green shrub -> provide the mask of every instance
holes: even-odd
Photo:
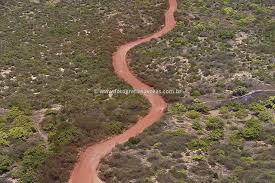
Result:
[[[270,136],[269,139],[270,144],[275,145],[275,136]]]
[[[11,128],[9,131],[9,132],[10,137],[17,139],[21,138],[24,139],[28,138],[28,137],[32,136],[33,132],[30,128],[20,127],[13,127],[15,128]]]
[[[271,112],[267,111],[263,111],[259,112],[260,113],[256,116],[260,119],[259,120],[266,122],[272,120],[273,116],[273,114]]]
[[[196,111],[192,110],[193,111],[189,111],[185,113],[186,116],[191,119],[196,119],[200,117],[201,115],[202,114]]]
[[[241,161],[247,164],[250,164],[255,163],[255,160],[251,157],[241,157]]]
[[[254,112],[256,115],[263,111],[266,111],[266,107],[264,105],[257,103],[252,103],[252,105],[251,103],[249,107],[250,109],[250,110]]]
[[[10,111],[9,111],[7,115],[7,119],[10,121],[12,121],[17,117],[21,115],[25,115],[24,114],[18,107],[12,107]]]
[[[236,89],[235,89],[232,94],[234,96],[242,96],[246,94],[247,93],[248,93],[247,89],[244,87],[240,87]]]
[[[194,130],[201,131],[203,129],[202,124],[198,121],[194,121],[192,125],[192,127]]]
[[[192,160],[197,161],[201,161],[205,160],[205,157],[201,155],[194,155],[192,158]]]
[[[13,160],[8,156],[4,155],[0,155],[0,172],[1,174],[6,172],[10,171],[13,163]]]
[[[229,144],[235,147],[241,147],[243,143],[242,137],[241,137],[240,133],[232,132],[234,133],[230,135],[229,140]]]
[[[217,141],[223,138],[224,134],[223,130],[217,129],[212,131],[211,131],[209,135],[208,134],[208,139],[212,141]]]
[[[220,32],[218,36],[220,37],[218,38],[225,39],[233,39],[235,34],[235,32],[231,30],[224,30]]]
[[[269,108],[275,109],[275,96],[270,96],[268,100],[267,99],[267,104],[265,105]]]
[[[128,140],[127,145],[131,146],[132,145],[136,145],[142,140],[140,138],[136,137],[132,137]]]
[[[0,117],[0,130],[5,128],[6,124],[7,123],[5,119]]]
[[[223,129],[224,125],[224,123],[222,119],[223,118],[218,117],[210,116],[206,118],[205,121],[206,127],[208,130]]]
[[[240,110],[236,112],[235,116],[240,119],[242,119],[248,116],[248,111],[245,109],[240,109]]]
[[[186,112],[187,110],[186,106],[184,104],[180,103],[177,103],[171,107],[169,112],[173,114],[179,114],[183,112]]]
[[[157,49],[153,49],[147,52],[147,55],[153,58],[157,58],[161,56],[163,54],[161,50],[156,48]]]
[[[202,22],[197,22],[194,27],[194,29],[198,31],[202,31],[206,30],[205,24]]]
[[[23,165],[21,169],[19,171],[20,178],[22,182],[36,182],[35,178],[38,167],[39,168],[44,164],[47,159],[48,155],[48,154],[47,150],[44,144],[40,143],[30,148],[24,153],[22,164]]]
[[[108,123],[106,128],[107,128],[108,131],[112,134],[117,135],[122,133],[124,129],[125,128],[123,123],[119,122],[110,122],[112,123]]]
[[[192,104],[189,108],[189,110],[194,110],[200,112],[205,113],[209,111],[209,108],[202,103],[198,101],[193,102]]]
[[[259,140],[260,137],[263,131],[263,129],[262,125],[260,121],[256,119],[251,119],[246,122],[245,126],[241,131],[242,137],[248,140]]]
[[[253,15],[249,15],[245,17],[240,19],[238,22],[241,26],[246,26],[251,24],[256,21],[256,17]]]
[[[233,102],[229,104],[228,107],[230,111],[234,111],[235,112],[239,110],[246,108],[245,107],[242,103],[238,102]]]
[[[225,155],[225,151],[220,149],[221,150],[216,150],[214,153],[218,155]]]
[[[208,147],[209,144],[204,140],[200,139],[192,139],[194,140],[190,140],[192,141],[188,143],[188,147],[192,149],[198,149]]]
[[[191,96],[201,96],[201,92],[197,89],[192,89],[191,92]]]
[[[12,126],[17,127],[30,126],[31,124],[31,127],[33,123],[31,119],[30,118],[30,117],[24,115],[20,115],[15,118],[13,123]]]
[[[165,169],[161,168],[162,169],[158,169],[155,174],[157,177],[160,176],[165,175],[166,171]]]
[[[8,137],[9,137],[7,133],[5,132],[0,131],[0,146],[3,145],[9,145]]]
[[[251,3],[250,5],[249,3],[249,7],[253,10],[256,12],[254,13],[261,14],[266,14],[270,13],[271,10],[263,6],[259,5],[255,3]]]
[[[49,140],[54,144],[56,148],[58,148],[71,142],[74,140],[76,140],[76,137],[80,138],[82,134],[83,135],[80,131],[80,129],[75,127],[73,127],[69,124],[65,123],[58,127],[62,129],[60,129],[51,133],[49,133]]]
[[[169,130],[166,132],[170,135],[175,136],[182,136],[186,135],[185,129],[183,128],[179,128],[175,130]]]
[[[235,15],[237,13],[236,9],[235,11],[232,7],[226,7],[222,9],[223,13],[227,15]]]
[[[230,115],[228,107],[224,106],[219,109],[219,113],[220,113],[222,118],[227,119],[231,117],[231,115]]]
[[[188,173],[188,171],[184,169],[180,169],[182,170],[177,170],[176,172],[176,176],[177,178],[181,178],[182,179],[187,177]]]
[[[182,37],[177,37],[179,38],[176,38],[174,42],[176,46],[183,46],[187,44],[188,44],[188,40]]]

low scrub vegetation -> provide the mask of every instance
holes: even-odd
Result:
[[[275,128],[273,119],[275,112],[269,104],[273,97],[270,97],[267,101],[254,103],[247,105],[243,105],[239,103],[232,103],[214,110],[207,113],[201,113],[200,117],[195,119],[186,116],[186,113],[193,112],[192,108],[192,104],[182,104],[176,103],[168,107],[173,111],[183,105],[185,106],[184,110],[174,113],[170,113],[160,122],[156,124],[134,139],[139,139],[138,143],[129,142],[116,148],[113,153],[106,157],[101,165],[100,172],[100,177],[107,182],[154,182],[155,179],[159,182],[252,182],[274,182],[274,155],[275,150],[274,141]],[[256,111],[265,111],[270,113],[273,117],[267,120],[261,118]],[[237,113],[245,110],[247,114],[245,118],[240,119]],[[131,173],[130,175],[122,173],[126,171]]]
[[[155,87],[161,89],[177,89],[186,91],[180,95],[165,95],[168,101],[175,102],[187,97],[204,99],[209,96],[213,99],[224,99],[243,96],[252,90],[259,89],[259,90],[266,89],[274,90],[275,86],[274,78],[275,48],[274,42],[275,37],[274,28],[275,23],[274,18],[274,3],[271,1],[248,1],[232,0],[220,1],[206,0],[202,1],[198,0],[191,0],[185,1],[181,0],[176,16],[178,21],[175,29],[162,38],[140,46],[132,50],[130,64],[138,76]]]
[[[18,179],[21,183],[40,183],[67,182],[69,174],[72,169],[77,158],[78,150],[88,144],[97,142],[111,135],[119,134],[130,124],[136,122],[137,118],[145,114],[148,106],[147,102],[139,95],[112,95],[96,93],[93,90],[104,89],[131,89],[123,81],[119,80],[113,72],[112,63],[112,54],[119,45],[157,30],[163,22],[163,14],[167,6],[165,0],[140,0],[130,1],[126,0],[58,1],[34,0],[5,0],[0,2],[0,12],[1,16],[0,27],[0,107],[10,110],[0,121],[0,174],[5,173],[5,177]],[[31,120],[32,114],[42,109],[49,109],[46,113],[41,127],[48,136],[48,144],[40,138],[34,125],[36,121]],[[58,105],[59,110],[50,110]]]

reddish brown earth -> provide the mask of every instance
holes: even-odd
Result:
[[[110,138],[110,139],[88,147],[85,151],[80,154],[79,160],[76,164],[70,178],[69,183],[99,183],[103,182],[98,178],[97,169],[101,159],[109,153],[118,144],[125,143],[128,139],[137,135],[144,131],[148,127],[159,120],[163,115],[167,105],[164,100],[160,95],[151,93],[152,94],[148,94],[143,94],[146,99],[150,102],[151,106],[149,112],[146,116],[139,120],[138,120],[136,124],[127,130],[123,134]],[[175,27],[176,23],[174,16],[174,13],[177,7],[177,0],[168,0],[170,7],[165,14],[165,24],[163,28],[159,31],[153,34],[129,43],[123,45],[119,47],[117,51],[113,55],[113,66],[116,74],[135,89],[142,90],[151,90],[154,89],[145,84],[140,81],[131,71],[128,65],[127,60],[127,52],[136,46],[149,41],[155,38],[159,38],[170,31]]]

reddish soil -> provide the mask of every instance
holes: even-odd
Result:
[[[149,93],[143,95],[150,102],[151,106],[149,112],[146,116],[139,120],[138,120],[136,124],[127,130],[123,134],[110,138],[110,139],[91,146],[81,153],[79,160],[76,164],[70,178],[69,183],[99,183],[103,182],[98,178],[97,169],[101,159],[109,153],[117,144],[121,144],[126,142],[130,138],[136,136],[142,132],[148,127],[154,123],[160,120],[164,113],[167,106],[164,100],[160,95],[156,94],[147,94]],[[177,6],[177,0],[168,0],[170,7],[165,14],[165,24],[161,30],[153,34],[129,43],[123,45],[119,47],[117,51],[113,55],[113,66],[116,74],[135,89],[142,90],[152,90],[151,87],[143,83],[133,74],[128,66],[127,59],[127,52],[136,46],[149,41],[160,37],[172,30],[175,27],[176,23],[174,16]]]

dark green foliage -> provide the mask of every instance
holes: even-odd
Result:
[[[239,88],[238,88],[233,91],[232,95],[235,96],[241,96],[246,94],[247,93],[247,89],[243,87]]]
[[[191,106],[189,106],[190,111],[191,110],[194,110],[198,112],[207,113],[205,112],[209,111],[209,108],[205,105],[202,103],[198,101],[194,101],[196,102],[193,102]]]
[[[124,129],[125,128],[123,123],[119,122],[110,122],[112,123],[108,123],[106,127],[108,131],[112,134],[116,135],[122,133]]]
[[[275,109],[275,96],[273,96],[269,97],[269,98],[266,105],[267,105],[267,107],[274,109]]]
[[[137,145],[141,140],[141,139],[137,137],[133,137],[129,139],[127,143],[127,145],[132,146],[133,145]]]
[[[207,147],[209,145],[208,142],[204,141],[206,140],[200,139],[196,139],[192,140],[192,141],[188,143],[189,148],[191,148],[198,149]]]
[[[223,130],[217,129],[212,131],[211,131],[209,135],[208,134],[208,139],[212,141],[217,141],[222,139],[224,135],[224,134]]]
[[[22,169],[20,169],[19,173],[20,177],[23,182],[37,182],[37,174],[36,176],[37,169],[41,168],[41,167],[45,162],[47,158],[48,154],[46,147],[42,144],[39,144],[27,150],[24,154],[23,160],[22,163]]]
[[[245,127],[242,129],[241,133],[243,138],[247,139],[248,140],[260,140],[261,135],[263,131],[263,129],[262,125],[260,121],[256,119],[252,119],[250,120],[245,123]]]
[[[5,155],[0,155],[0,172],[1,174],[9,171],[10,170],[11,170],[13,162],[13,161],[9,156]]]

